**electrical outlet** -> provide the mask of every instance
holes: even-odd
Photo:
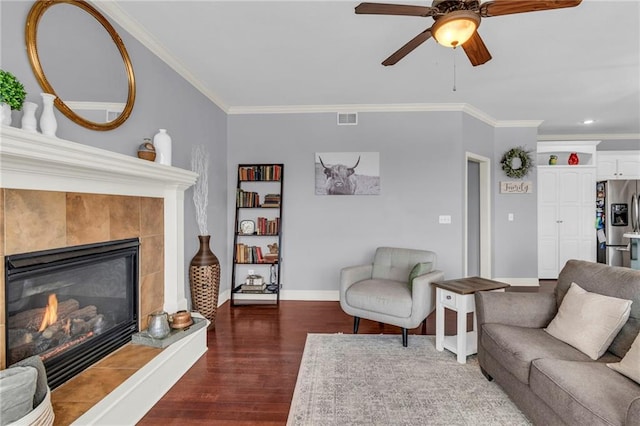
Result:
[[[255,275],[255,271],[253,269],[249,269],[248,271],[248,275]]]
[[[449,215],[440,215],[439,218],[439,223],[442,224],[451,224],[451,216]]]
[[[509,213],[508,216],[508,221],[514,221],[514,215],[513,213]]]

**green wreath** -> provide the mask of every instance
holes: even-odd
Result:
[[[502,169],[508,177],[515,178],[522,178],[527,175],[533,165],[533,160],[529,152],[522,147],[517,147],[505,152],[501,160]],[[520,167],[516,168],[513,168],[513,160],[517,158],[520,160]]]

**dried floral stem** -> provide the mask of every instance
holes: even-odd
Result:
[[[200,235],[209,235],[207,229],[207,217],[208,195],[208,175],[209,155],[204,146],[197,145],[192,148],[191,169],[199,175],[194,186],[193,197],[194,204],[196,211],[196,219],[199,229]]]

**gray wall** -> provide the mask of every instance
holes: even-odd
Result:
[[[103,132],[86,129],[72,122],[59,112],[55,111],[58,124],[57,137],[133,156],[144,137],[152,137],[159,128],[166,128],[171,136],[173,144],[173,165],[185,169],[190,169],[191,147],[197,144],[205,145],[211,156],[209,167],[209,232],[212,236],[212,249],[219,257],[224,270],[228,264],[227,254],[226,157],[226,114],[152,53],[120,27],[111,22],[123,40],[133,64],[137,87],[136,103],[129,119],[115,130]],[[24,37],[24,26],[32,2],[1,1],[1,68],[12,73],[23,83],[28,94],[26,99],[40,104],[37,115],[41,112],[40,88],[31,70],[26,51]],[[185,260],[187,264],[196,252],[198,244],[194,209],[190,189],[185,195]],[[47,66],[78,67],[85,61],[98,61],[89,57],[83,57],[73,61],[62,61]],[[21,112],[14,111],[12,126],[20,127]],[[100,38],[103,34],[88,33],[81,35],[86,39]],[[65,16],[60,16],[59,29],[74,25],[64,21]]]
[[[499,194],[499,188],[500,181],[509,181],[514,179],[508,178],[501,169],[500,160],[503,154],[513,147],[520,146],[532,151],[531,156],[535,160],[536,156],[537,128],[495,128],[495,149],[496,155],[492,173],[494,177],[493,230],[493,277],[537,277],[537,171],[535,167],[523,180],[533,182],[533,192],[529,194]],[[508,213],[514,213],[514,221],[508,221]]]
[[[230,115],[228,121],[228,144],[229,162],[228,179],[229,227],[233,227],[234,193],[237,163],[280,162],[285,163],[282,282],[287,290],[338,290],[339,270],[344,266],[370,263],[376,247],[385,245],[426,249],[437,252],[439,266],[448,278],[461,277],[463,272],[463,225],[465,150],[494,159],[494,128],[459,112],[376,112],[359,114],[357,126],[337,126],[335,113],[242,115]],[[381,192],[379,196],[315,196],[314,191],[314,152],[380,151]],[[511,238],[493,238],[500,241],[500,253],[507,253],[505,260],[515,267],[508,270],[511,277],[536,277],[536,258],[528,257],[529,249],[520,245],[520,238],[515,236],[516,250],[506,247],[513,242]],[[499,211],[517,211],[522,203],[522,223],[530,222],[526,232],[535,235],[535,193],[533,197],[502,199]],[[516,140],[520,143],[532,135],[534,148],[536,129],[513,129],[503,145],[511,147]],[[438,215],[452,215],[452,225],[438,225]],[[536,238],[531,239],[535,253]],[[229,235],[228,242],[231,249],[232,239]]]

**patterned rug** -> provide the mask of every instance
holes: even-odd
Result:
[[[287,425],[475,425],[531,425],[495,382],[488,382],[481,373],[475,356],[468,357],[466,365],[458,364],[454,354],[447,351],[437,352],[433,336],[410,335],[408,348],[402,347],[400,336],[385,335],[308,334],[288,419]]]

